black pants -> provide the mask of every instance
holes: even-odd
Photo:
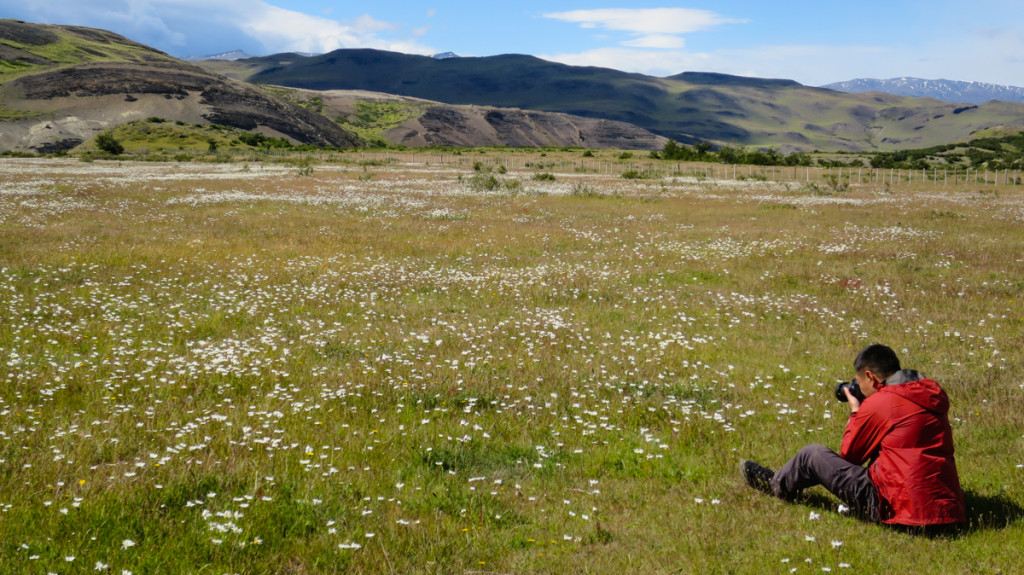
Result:
[[[864,519],[874,522],[879,522],[879,502],[877,490],[871,480],[867,469],[853,464],[843,459],[833,451],[821,445],[813,444],[803,448],[788,462],[776,472],[771,482],[775,495],[786,500],[792,500],[804,489],[820,484],[850,507],[852,511]]]

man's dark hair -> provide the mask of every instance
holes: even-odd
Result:
[[[900,362],[897,356],[893,350],[887,346],[880,344],[873,344],[863,349],[854,360],[854,367],[857,373],[866,369],[871,371],[883,379],[887,378],[891,375],[901,370]]]

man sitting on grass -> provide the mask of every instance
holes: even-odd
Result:
[[[965,504],[955,463],[952,433],[948,418],[949,400],[941,386],[914,370],[902,370],[895,352],[887,346],[875,344],[864,349],[855,359],[856,381],[865,399],[860,401],[844,388],[851,410],[839,455],[822,445],[807,445],[777,472],[748,460],[740,461],[741,472],[748,485],[788,501],[794,499],[802,490],[821,484],[862,517],[874,522],[905,526],[925,526],[957,524],[965,521]]]

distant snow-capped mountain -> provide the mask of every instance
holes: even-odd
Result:
[[[207,60],[216,60],[231,61],[250,58],[251,56],[243,51],[239,50],[234,50],[214,55],[200,56],[196,56],[184,58],[185,61],[195,62]]]
[[[888,79],[858,79],[825,85],[823,88],[850,93],[857,93],[874,91],[902,96],[921,97],[928,97],[955,103],[979,104],[992,100],[998,100],[1012,102],[1024,102],[1024,88],[978,82],[934,80],[904,77]]]

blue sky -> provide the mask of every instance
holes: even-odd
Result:
[[[570,64],[600,66],[661,76],[688,71],[708,71],[762,77],[789,78],[811,86],[860,77],[885,78],[903,76],[979,81],[1024,86],[1024,3],[1017,0],[930,1],[868,0],[852,3],[833,2],[740,0],[653,2],[637,5],[622,0],[481,2],[387,0],[355,2],[311,0],[0,0],[0,18],[106,28],[179,57],[207,55],[239,48],[254,55],[292,51],[321,53],[341,48],[367,47],[419,54],[453,51],[461,56],[485,56],[510,53],[528,54]]]

